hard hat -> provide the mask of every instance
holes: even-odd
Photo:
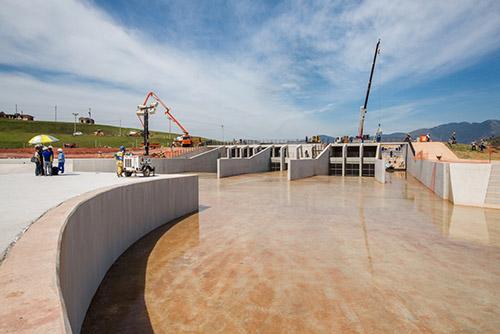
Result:
[[[125,149],[125,148],[122,144],[119,149],[122,151],[126,150]]]
[[[53,148],[50,144],[48,147],[49,148]]]
[[[43,146],[42,150],[47,150],[47,147],[45,146]]]
[[[59,149],[56,151],[61,152],[63,151],[62,148],[57,148]]]

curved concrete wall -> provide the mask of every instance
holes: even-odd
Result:
[[[0,307],[0,332],[79,332],[88,307],[97,289],[110,266],[131,244],[152,230],[172,220],[198,210],[198,177],[190,175],[180,175],[149,178],[135,182],[102,189],[73,198],[46,213],[21,238],[0,267],[0,305],[9,305],[8,309]]]

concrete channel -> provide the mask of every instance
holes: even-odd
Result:
[[[23,233],[0,266],[0,301],[9,308],[0,308],[0,332],[18,331],[103,333],[129,331],[276,332],[324,332],[348,330],[386,332],[395,326],[405,332],[422,330],[492,332],[499,326],[500,310],[496,292],[500,276],[500,209],[500,175],[500,163],[472,163],[436,153],[437,143],[430,146],[401,143],[353,143],[349,144],[239,145],[214,147],[201,153],[178,159],[152,159],[158,173],[170,175],[112,180],[115,163],[112,159],[72,160],[73,174],[51,178],[32,177],[40,186],[82,180],[88,175],[111,182],[108,187],[41,205],[49,210],[33,223],[28,219],[23,219]],[[197,171],[202,179],[198,188],[198,176],[169,174]],[[3,163],[8,176],[16,163]],[[13,203],[5,193],[5,206]]]
[[[440,332],[458,332],[465,328],[471,332],[495,332],[498,327],[500,296],[497,292],[500,275],[500,210],[455,206],[429,192],[421,183],[400,173],[391,173],[385,187],[371,178],[317,176],[288,182],[286,172],[270,172],[219,179],[213,174],[200,175],[200,211],[196,214],[154,231],[129,249],[111,268],[96,294],[83,325],[82,333],[103,333],[133,331],[166,332],[221,332],[234,333],[266,332],[323,333],[357,331],[388,333],[397,328],[401,332],[427,331]]]

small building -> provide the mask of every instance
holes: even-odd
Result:
[[[0,118],[15,119],[19,120],[32,121],[34,120],[34,116],[27,114],[20,113],[8,114],[2,111],[1,113],[0,111]]]
[[[80,123],[83,124],[95,124],[95,122],[92,118],[88,117],[80,117],[79,120]]]
[[[26,121],[34,121],[34,116],[26,114],[21,114],[19,119]]]

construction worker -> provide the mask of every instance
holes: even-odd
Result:
[[[64,153],[62,149],[63,148],[58,148],[58,153],[57,157],[58,161],[58,168],[60,173],[62,174],[64,173],[65,157]]]
[[[48,149],[47,147],[43,146],[42,152],[43,160],[43,165],[44,175],[47,176],[51,176],[52,174],[52,154]]]
[[[114,155],[115,157],[116,162],[117,174],[118,177],[122,177],[123,171],[123,161],[125,154],[126,150],[124,146],[120,146],[119,151]]]
[[[451,147],[452,145],[457,143],[456,138],[456,133],[457,132],[453,131],[448,141],[448,145]]]
[[[379,143],[381,142],[382,136],[382,132],[381,125],[379,122],[378,127],[376,134],[376,142]]]
[[[35,146],[35,151],[33,156],[31,159],[31,161],[35,163],[35,174],[36,176],[43,175],[43,161],[42,150],[40,145],[36,145],[38,146]]]

